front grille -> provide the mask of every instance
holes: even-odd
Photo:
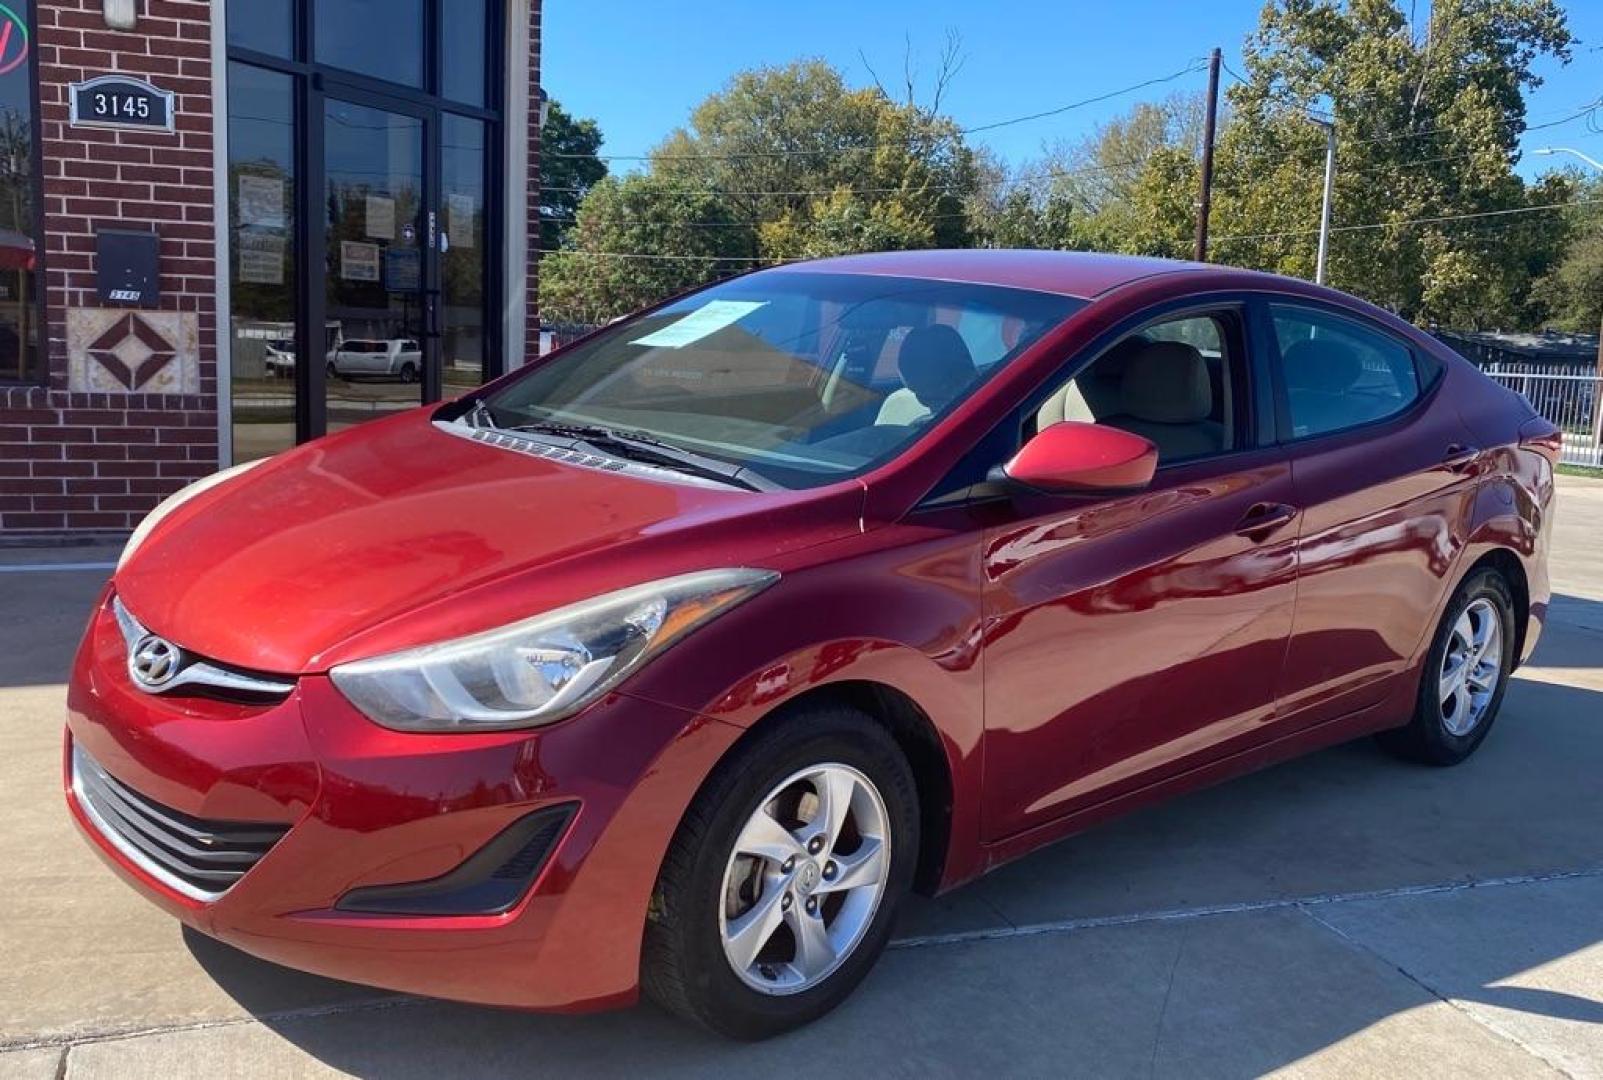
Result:
[[[257,863],[288,829],[272,824],[211,821],[195,818],[164,806],[115,779],[76,744],[72,751],[72,778],[74,794],[92,822],[113,846],[154,878],[183,895],[203,901],[215,900]]]

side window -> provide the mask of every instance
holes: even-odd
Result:
[[[1222,314],[1187,315],[1153,324],[1116,342],[1048,397],[1035,416],[1036,430],[1064,420],[1103,424],[1140,434],[1158,446],[1160,465],[1225,453],[1243,444],[1245,415],[1245,360],[1233,332],[1234,316]]]
[[[1271,305],[1292,437],[1299,438],[1320,435],[1381,420],[1407,409],[1421,394],[1419,378],[1412,351],[1389,337],[1340,316],[1306,308]]]

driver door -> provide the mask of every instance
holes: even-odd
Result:
[[[1159,468],[1149,489],[1123,495],[1023,495],[988,505],[985,538],[985,837],[992,841],[1038,826],[1260,740],[1270,725],[1295,602],[1296,513],[1289,465],[1278,447],[1257,445],[1243,311],[1228,307],[1159,320],[1111,345],[1075,378],[1050,388],[1023,432],[1064,418],[1103,423],[1135,432],[1159,445]]]

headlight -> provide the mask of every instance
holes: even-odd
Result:
[[[225,482],[266,461],[266,458],[259,458],[227,468],[189,484],[167,498],[150,511],[131,534],[118,560],[117,569],[120,569],[149,536],[159,522],[186,502],[207,490]]]
[[[621,590],[559,609],[502,628],[451,641],[333,667],[330,675],[337,689],[363,713],[385,727],[410,731],[479,731],[529,727],[553,722],[576,712],[689,631],[762,590],[779,578],[777,572],[749,569],[723,569],[684,575]]]

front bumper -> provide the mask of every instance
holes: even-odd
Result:
[[[125,643],[109,611],[109,592],[96,610],[77,657],[68,696],[66,794],[73,816],[100,855],[134,888],[189,926],[270,961],[340,979],[456,1000],[535,1009],[581,1009],[628,1003],[636,994],[641,936],[659,864],[684,809],[708,771],[739,735],[738,728],[616,692],[575,718],[537,731],[474,735],[422,735],[389,731],[361,716],[322,675],[303,677],[290,697],[267,705],[141,693],[126,675]],[[129,790],[194,819],[275,826],[287,830],[247,872],[214,898],[196,897],[163,881],[97,825],[72,789],[71,753],[76,745]],[[513,823],[542,807],[577,807],[528,892],[504,913],[476,915],[381,915],[339,910],[338,901],[353,889],[428,880],[451,872]]]

